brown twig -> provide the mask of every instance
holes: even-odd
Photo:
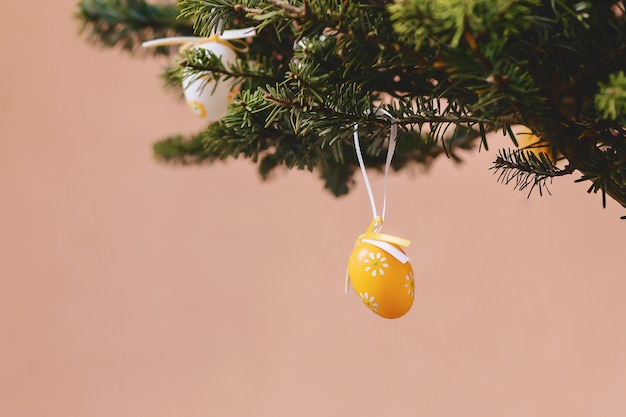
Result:
[[[271,4],[280,8],[290,13],[291,17],[296,18],[304,18],[306,13],[306,4],[301,7],[295,6],[290,4],[285,1],[281,0],[267,0],[267,3]]]
[[[244,6],[240,4],[234,4],[233,9],[237,12],[242,12],[248,14],[259,14],[263,12],[261,9],[248,7]]]

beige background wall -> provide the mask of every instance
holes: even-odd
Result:
[[[95,49],[76,35],[77,24],[71,18],[74,0],[64,0],[27,7],[17,1],[4,4],[0,27],[2,33],[0,191],[0,417],[198,417],[427,416],[431,417],[622,416],[626,414],[626,277],[624,271],[626,223],[618,218],[625,212],[612,202],[602,211],[599,197],[585,194],[586,184],[573,184],[571,177],[552,184],[553,196],[531,198],[500,184],[488,169],[494,153],[471,156],[460,168],[443,159],[428,173],[401,174],[391,177],[386,231],[413,239],[410,251],[417,281],[416,304],[406,317],[395,321],[382,320],[365,309],[354,294],[342,294],[346,260],[355,239],[369,223],[370,210],[362,182],[348,198],[332,199],[312,175],[289,171],[262,185],[249,162],[236,161],[205,168],[175,168],[153,162],[150,143],[166,134],[195,131],[203,127],[184,105],[162,90],[158,77],[163,61],[133,59],[125,53]]]

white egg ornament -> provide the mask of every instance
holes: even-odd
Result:
[[[220,80],[217,84],[210,74],[199,76],[197,73],[193,75],[183,75],[182,86],[186,102],[194,113],[199,117],[203,118],[208,121],[216,121],[222,119],[226,113],[227,107],[239,90],[236,88],[232,88],[230,81]],[[216,37],[211,37],[193,44],[190,48],[202,48],[207,50],[219,57],[225,66],[235,62],[236,58],[236,54],[234,49],[231,44]]]
[[[365,305],[379,316],[390,319],[401,317],[408,312],[413,303],[415,286],[412,267],[409,258],[405,253],[401,246],[408,246],[410,241],[394,236],[378,233],[382,224],[382,218],[378,217],[373,220],[366,233],[358,238],[349,259],[348,270],[348,278],[355,291]]]
[[[193,74],[189,70],[187,74],[183,74],[182,85],[185,98],[188,105],[196,115],[210,122],[220,120],[225,116],[228,105],[238,91],[238,87],[233,88],[229,81],[221,80],[217,84],[210,74],[202,75],[197,73]],[[174,37],[158,39],[142,43],[144,47],[151,47],[173,45],[181,45],[179,51],[191,48],[204,48],[218,57],[226,67],[237,59],[236,52],[247,52],[247,46],[245,41],[234,41],[255,36],[255,28],[225,30],[221,35],[214,34],[208,37]],[[245,47],[239,48],[228,40],[232,40]]]

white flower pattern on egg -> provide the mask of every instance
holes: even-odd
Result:
[[[374,296],[370,296],[368,292],[363,292],[365,293],[359,293],[359,295],[366,306],[371,309],[375,312],[379,312],[378,311],[379,304],[376,302],[376,298]]]
[[[376,277],[377,275],[384,276],[385,272],[385,268],[389,268],[389,264],[387,262],[387,257],[383,256],[381,252],[374,253],[370,252],[364,260],[365,265],[366,263],[365,270],[367,272],[371,272],[372,277]]]
[[[413,272],[411,271],[410,270],[409,274],[405,275],[405,279],[406,281],[404,284],[404,288],[408,289],[407,290],[407,294],[413,298],[414,296],[414,288],[415,286],[413,278]]]

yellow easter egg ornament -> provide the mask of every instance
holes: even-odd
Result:
[[[349,259],[348,268],[348,278],[356,293],[365,305],[378,315],[389,319],[398,318],[407,313],[413,304],[415,284],[410,260],[402,248],[409,245],[410,241],[394,236],[378,233],[382,225],[382,217],[377,217],[371,223],[365,234],[359,236]]]
[[[525,126],[521,126],[519,131],[515,133],[518,140],[519,148],[530,154],[534,154],[537,158],[541,158],[540,154],[544,154],[553,164],[557,163],[559,155],[550,143],[537,136],[532,133],[531,129]]]

